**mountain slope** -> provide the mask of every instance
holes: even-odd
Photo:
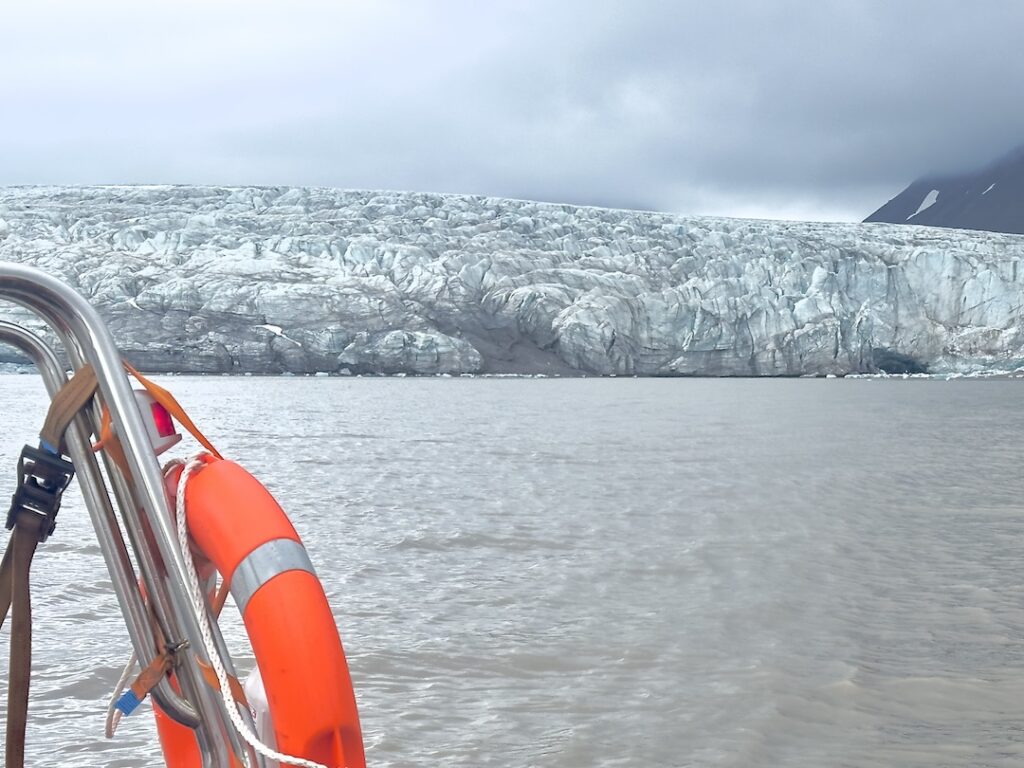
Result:
[[[1024,146],[980,171],[958,176],[924,178],[914,182],[901,193],[868,217],[865,222],[885,222],[1015,233],[1024,233]]]
[[[99,308],[127,356],[148,370],[205,372],[572,373],[635,375],[789,375],[1017,367],[1024,362],[1024,269],[1024,237],[903,226],[797,223],[701,218],[462,196],[291,188],[110,187],[0,189],[0,259],[32,264],[69,282]]]

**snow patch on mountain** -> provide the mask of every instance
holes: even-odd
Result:
[[[197,372],[510,373],[653,375],[828,375],[884,370],[901,373],[1013,369],[1024,362],[1023,237],[900,225],[822,224],[690,217],[467,196],[293,188],[155,187],[33,187],[0,189],[0,259],[30,264],[64,279],[99,308],[128,357],[148,370]]]
[[[1024,145],[1023,145],[979,169],[951,175],[946,173],[930,174],[915,181],[869,216],[866,222],[895,223],[1024,234]]]
[[[939,190],[931,189],[920,204],[915,212],[908,217],[907,218],[908,221],[929,208],[937,202],[939,195]]]

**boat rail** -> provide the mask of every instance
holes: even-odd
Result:
[[[67,431],[66,441],[86,506],[135,651],[143,669],[161,653],[156,637],[172,648],[189,648],[200,657],[204,653],[199,620],[188,596],[185,567],[177,541],[172,512],[165,490],[162,473],[113,338],[97,311],[76,291],[38,269],[0,261],[0,301],[20,305],[45,322],[62,348],[72,372],[91,364],[97,377],[98,393],[91,408],[81,411]],[[197,665],[183,662],[174,669],[182,691],[178,694],[165,677],[152,693],[157,703],[172,719],[195,730],[204,768],[231,768],[245,754],[250,765],[264,766],[264,761],[234,731],[219,692],[206,684]],[[36,364],[51,399],[68,380],[59,354],[44,339],[20,323],[0,319],[0,342],[17,348]],[[103,472],[88,438],[100,434],[101,402],[108,410],[125,455],[124,471],[102,450]],[[230,665],[230,656],[214,621],[214,640],[224,661]],[[133,568],[129,545],[139,572]]]

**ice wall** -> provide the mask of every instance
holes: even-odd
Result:
[[[463,196],[293,188],[167,187],[41,187],[0,189],[0,259],[32,264],[67,280],[101,310],[126,355],[150,370],[225,372],[485,372],[740,376],[820,374],[927,368],[936,371],[1016,367],[1024,362],[1022,318],[1024,236],[877,224],[816,224],[690,217]]]

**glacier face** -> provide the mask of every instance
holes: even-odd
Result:
[[[829,374],[924,368],[937,372],[1016,367],[1024,363],[1023,236],[878,224],[821,224],[692,217],[465,196],[295,188],[154,187],[37,187],[0,189],[0,259],[30,264],[64,279],[98,307],[128,357],[150,371],[232,372],[539,373],[742,376]]]

